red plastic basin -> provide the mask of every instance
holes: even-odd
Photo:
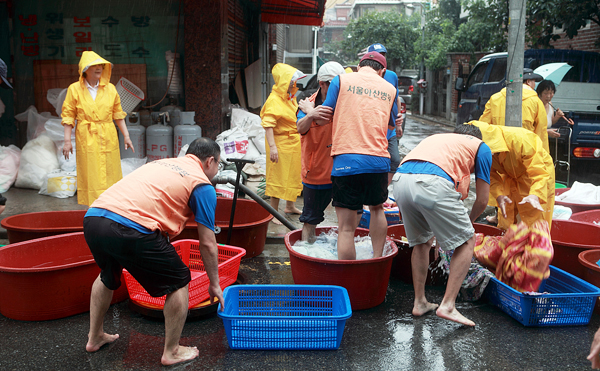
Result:
[[[590,210],[582,212],[575,213],[571,215],[570,220],[582,222],[586,223],[590,223],[596,225],[600,225],[600,209],[598,210]]]
[[[232,234],[229,245],[241,247],[246,250],[246,254],[244,258],[250,258],[258,255],[263,252],[267,235],[268,225],[273,216],[266,210],[256,202],[252,200],[237,199]],[[226,245],[233,199],[218,197],[216,210],[215,221],[216,225],[221,228],[221,232],[216,235],[217,242]],[[172,239],[174,241],[182,239],[198,239],[197,224],[194,220],[189,220],[181,234]]]
[[[69,211],[55,211],[37,212],[20,214],[7,217],[0,221],[0,223],[7,231],[9,241],[11,244],[38,238],[83,231],[83,222],[84,216],[87,210],[71,210]]]
[[[332,285],[342,286],[347,289],[353,311],[375,307],[384,301],[387,290],[393,257],[398,253],[397,247],[393,246],[393,251],[390,255],[380,258],[360,260],[330,260],[316,258],[301,254],[293,250],[292,246],[301,238],[302,230],[297,230],[287,233],[284,239],[286,247],[289,253],[293,280],[297,284]],[[369,229],[357,228],[354,236],[365,236],[369,234]],[[336,227],[316,227],[317,236],[334,228]]]
[[[9,318],[17,320],[37,321],[57,319],[89,311],[91,288],[100,272],[85,241],[83,233],[80,232],[31,240],[0,247],[0,313]],[[128,296],[124,279],[122,277],[122,285],[113,295],[113,303],[125,300]]]
[[[402,241],[402,237],[406,237],[405,229],[403,224],[388,226],[387,235],[395,242],[398,248],[398,254],[393,260],[391,271],[392,277],[397,278],[407,283],[412,284],[412,270],[411,263],[412,251],[407,242]],[[435,260],[434,249],[430,250],[430,268],[428,272],[426,284],[431,285],[444,284],[445,280],[438,269],[433,269],[438,266],[439,260]],[[481,233],[487,236],[499,236],[504,233],[501,229],[485,224],[474,223],[475,233]]]
[[[586,250],[579,253],[578,259],[583,268],[583,279],[589,283],[596,286],[596,287],[600,287],[600,267],[596,263],[600,258],[600,250]],[[595,309],[596,313],[600,313],[600,300],[596,301]]]
[[[555,266],[583,279],[584,270],[582,266],[579,262],[578,255],[585,250],[600,249],[600,226],[596,226],[592,224],[568,220],[552,220],[551,238],[554,249],[554,257],[552,263]]]
[[[560,201],[555,198],[555,204],[571,208],[573,214],[585,211],[591,210],[600,209],[600,204],[582,204],[566,202]],[[560,189],[555,189],[555,196],[557,196],[571,189],[572,188],[564,188]],[[553,223],[554,225],[554,220]]]

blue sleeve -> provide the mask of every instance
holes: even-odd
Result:
[[[394,86],[396,90],[396,95],[394,98],[393,104],[389,121],[388,125],[395,127],[395,121],[398,114],[397,98],[399,94],[398,89],[398,78],[397,74],[391,71],[387,70],[384,75],[384,79]]]
[[[337,99],[339,95],[340,85],[340,80],[339,76],[336,76],[331,82],[329,87],[328,90],[326,98],[322,105],[325,106],[329,107],[335,110],[335,107],[337,103]]]
[[[475,165],[475,177],[484,181],[490,185],[490,175],[492,160],[492,154],[488,144],[482,143],[479,148],[476,158]]]
[[[215,213],[217,200],[215,188],[208,184],[204,184],[195,188],[193,191],[188,204],[190,207],[195,217],[196,222],[205,226],[214,232],[215,220]]]
[[[306,116],[306,114],[300,109],[298,109],[297,116],[297,122]]]

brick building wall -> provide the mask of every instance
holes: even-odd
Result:
[[[286,33],[287,29],[285,24],[269,24],[269,60],[270,68],[278,63],[282,63],[283,59],[284,51],[286,47]],[[273,50],[273,45],[277,45],[277,50]]]
[[[471,62],[472,55],[469,53],[448,53],[447,55],[450,60],[451,69],[450,84],[449,88],[452,89],[451,108],[451,113],[456,115],[459,101],[459,92],[454,89],[455,83],[457,78],[460,77],[466,78],[477,61],[485,55],[490,53],[478,52],[480,53],[475,53],[473,61]],[[462,75],[460,72],[462,66]]]
[[[555,42],[551,42],[552,46],[557,49],[568,49],[586,51],[600,52],[600,48],[596,47],[595,44],[596,40],[600,37],[600,26],[595,23],[591,22],[587,28],[578,30],[578,35],[571,39],[568,38],[565,33],[558,34],[562,37]]]

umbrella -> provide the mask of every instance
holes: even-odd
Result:
[[[549,63],[541,66],[535,69],[534,73],[541,75],[545,80],[549,80],[553,81],[558,86],[566,74],[572,67],[566,63]],[[535,86],[537,87],[538,82]]]

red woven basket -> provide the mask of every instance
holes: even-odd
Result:
[[[204,301],[209,299],[208,289],[210,282],[203,263],[197,240],[179,240],[172,243],[184,263],[190,268],[192,279],[189,285],[189,309]],[[224,289],[236,281],[239,269],[241,258],[247,253],[243,248],[218,244],[218,262],[220,286]],[[123,270],[124,275],[130,299],[138,302],[155,305],[164,306],[166,295],[161,297],[152,297],[147,292],[131,274],[127,270]]]

